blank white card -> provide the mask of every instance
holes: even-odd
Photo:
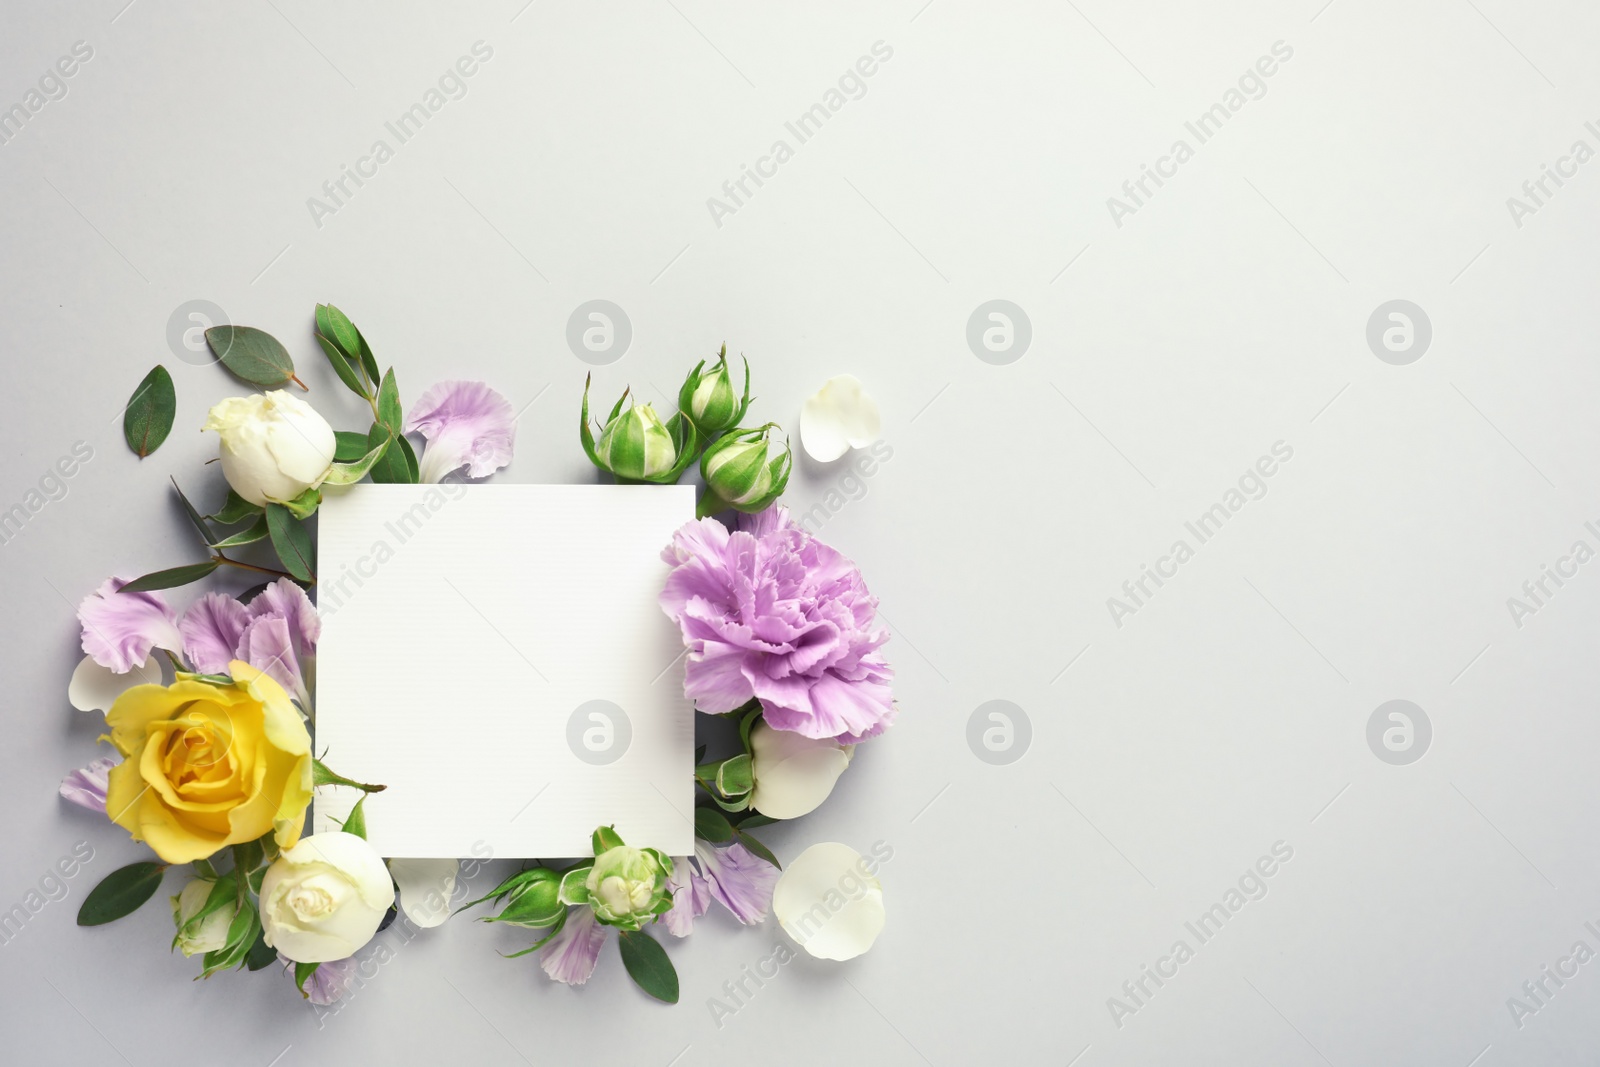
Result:
[[[625,841],[680,856],[693,850],[693,708],[682,694],[681,640],[656,601],[669,569],[659,555],[680,526],[694,517],[694,489],[688,486],[360,485],[325,500],[319,512],[318,607],[324,623],[318,651],[315,703],[317,751],[333,770],[354,780],[384,783],[388,788],[367,798],[368,840],[385,857],[460,857],[557,858],[589,855],[592,830],[614,823]],[[347,800],[318,798],[318,823]]]

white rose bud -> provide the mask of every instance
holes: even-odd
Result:
[[[191,922],[203,907],[216,883],[209,879],[195,878],[188,882],[180,893],[171,898],[174,920],[179,933],[174,944],[187,958],[221,949],[226,946],[230,925],[237,911],[231,906],[219,908],[197,923]]]
[[[841,744],[832,738],[814,739],[793,732],[773,729],[763,721],[758,721],[749,734],[754,784],[750,805],[760,813],[774,819],[792,819],[808,814],[827,798],[852,758],[854,746]]]
[[[313,834],[281,854],[267,870],[260,889],[260,914],[266,944],[295,962],[314,963],[341,960],[354,954],[370,941],[394,900],[395,891],[388,868],[374,849],[362,838],[342,831]]]
[[[221,435],[220,456],[224,477],[238,495],[258,507],[269,502],[288,502],[325,480],[334,460],[336,444],[334,430],[310,405],[280,389],[268,393],[225,399],[210,409],[204,429],[217,431]]]

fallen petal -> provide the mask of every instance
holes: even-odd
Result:
[[[112,757],[103,757],[95,760],[83,768],[70,772],[63,780],[59,788],[60,795],[65,799],[88,810],[104,814],[106,810],[106,801],[109,771],[121,761]]]
[[[389,859],[388,864],[390,872],[398,888],[401,910],[412,923],[422,928],[431,928],[442,924],[450,915],[450,902],[455,890],[459,863],[454,859]]]
[[[513,455],[515,432],[515,413],[506,398],[482,381],[452,380],[435,384],[422,394],[413,408],[405,431],[421,433],[427,442],[420,464],[421,482],[436,483],[451,472],[465,466],[469,478],[485,477],[509,463]]]
[[[863,391],[860,381],[852,375],[846,374],[832,378],[803,404],[800,425],[802,444],[808,454],[819,462],[830,462],[844,455],[849,448],[867,446],[881,436],[881,415],[876,401]]]
[[[100,664],[91,656],[86,655],[74,671],[69,683],[68,699],[72,706],[81,711],[107,711],[122,692],[145,681],[136,673],[119,674]],[[160,682],[159,674],[153,681]]]
[[[540,951],[541,966],[552,979],[571,985],[583,985],[592,974],[605,939],[606,927],[598,923],[592,910],[585,905],[570,909],[568,919],[563,928]]]
[[[782,873],[773,892],[773,911],[786,933],[813,957],[845,961],[869,950],[886,923],[881,883],[871,873],[866,859],[850,847],[839,843],[819,843],[805,850]]]

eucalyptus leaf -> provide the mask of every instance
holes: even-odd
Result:
[[[318,331],[335,343],[343,353],[352,361],[358,361],[361,345],[361,335],[351,320],[336,306],[330,304],[322,305],[318,304],[316,311],[316,319]]]
[[[221,325],[208,329],[205,334],[209,346],[218,359],[237,377],[252,384],[269,388],[293,381],[304,390],[306,386],[295,376],[293,360],[282,344],[269,334],[253,327]]]
[[[266,506],[266,518],[272,543],[285,569],[295,578],[308,582],[313,580],[315,566],[313,553],[305,526],[282,504],[273,503]]]
[[[137,592],[157,590],[178,587],[200,580],[215,570],[220,563],[219,559],[213,558],[201,563],[180,566],[146,574],[121,587],[120,592]]]
[[[258,542],[265,539],[269,536],[269,528],[264,514],[256,518],[255,522],[243,530],[212,544],[211,547],[219,549],[238,547]]]
[[[130,914],[150,899],[160,887],[166,864],[144,861],[125,866],[112,872],[89,892],[78,912],[77,924],[81,926],[93,926],[105,924]]]
[[[352,463],[335,462],[324,480],[324,484],[338,486],[354,484],[367,475],[388,451],[393,438],[386,437],[382,443],[368,452],[357,461]]]
[[[335,461],[347,463],[355,461],[363,457],[369,451],[368,436],[363,433],[348,431],[336,431]]]
[[[163,365],[156,365],[144,378],[134,392],[124,412],[124,435],[129,446],[141,459],[155,452],[169,435],[175,418],[176,400],[173,380]]]
[[[235,525],[251,517],[264,515],[263,506],[253,504],[247,501],[230,488],[223,507],[208,518],[224,525]]]
[[[375,422],[368,433],[368,449],[374,448],[391,439],[399,446],[389,448],[374,465],[369,472],[374,482],[381,484],[416,484],[419,480],[419,467],[410,442],[403,436],[393,436],[383,422]]]
[[[338,377],[349,389],[365,399],[371,399],[371,394],[346,356],[334,343],[318,332],[315,337]]]
[[[739,828],[734,828],[734,835],[735,839],[753,853],[775,867],[781,870],[781,864],[769,848],[753,836]]]
[[[378,418],[384,424],[397,436],[402,433],[402,408],[394,370],[391,368],[384,374],[377,398]]]
[[[374,383],[380,382],[380,375],[378,365],[368,343],[363,335],[359,335],[358,330],[359,349],[359,356],[361,365],[367,377]]]
[[[173,478],[172,483],[182,505],[187,517],[200,535],[203,543],[210,545],[214,535],[203,518],[186,496]]]
[[[278,961],[278,956],[276,950],[266,944],[264,931],[258,931],[257,936],[246,956],[245,962],[248,970],[253,971],[260,970]]]
[[[619,950],[629,975],[641,989],[649,995],[668,1004],[676,1004],[679,999],[679,981],[674,967],[665,951],[655,939],[643,931],[619,931]]]
[[[697,807],[694,814],[694,826],[696,836],[709,842],[718,843],[730,840],[735,832],[725,815],[714,807]]]

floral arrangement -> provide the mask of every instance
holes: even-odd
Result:
[[[108,578],[77,609],[84,655],[68,686],[71,705],[104,716],[111,753],[66,776],[60,795],[121,827],[158,857],[115,870],[87,895],[77,921],[96,926],[129,915],[157,894],[169,866],[187,865],[188,878],[172,899],[173,949],[200,960],[200,976],[279,964],[310,1001],[333,1003],[351,980],[356,953],[399,913],[415,926],[436,927],[449,916],[459,862],[384,858],[366,841],[365,795],[385,788],[338,774],[314,755],[315,665],[320,626],[313,600],[317,564],[308,527],[326,492],[360,482],[421,483],[490,476],[512,460],[516,418],[507,399],[480,381],[444,381],[427,390],[405,416],[393,367],[382,373],[366,338],[337,307],[317,305],[314,337],[341,382],[371,407],[368,430],[339,431],[285,386],[301,384],[287,348],[261,329],[223,325],[205,335],[218,361],[238,378],[269,391],[216,403],[203,428],[217,433],[226,498],[205,514],[172,482],[205,557],[132,579]],[[585,382],[579,440],[590,461],[622,483],[676,483],[696,465],[705,487],[697,515],[661,553],[671,570],[658,600],[685,642],[684,692],[703,714],[725,720],[736,747],[710,762],[697,752],[694,854],[673,858],[602,825],[592,834],[592,856],[564,866],[532,861],[460,911],[493,901],[500,909],[483,920],[532,930],[543,971],[568,985],[586,983],[613,928],[626,970],[648,995],[676,1003],[678,976],[653,930],[684,938],[715,900],[746,925],[770,914],[812,955],[843,960],[868,949],[884,923],[875,863],[836,843],[810,847],[785,871],[752,830],[814,811],[850,764],[855,745],[883,733],[896,715],[875,601],[852,562],[793,522],[780,504],[793,459],[776,423],[741,427],[751,403],[748,361],[738,390],[725,350],[691,370],[667,420],[625,391],[603,422],[592,425]],[[125,439],[141,458],[156,452],[171,430],[176,406],[172,378],[159,365],[140,383],[124,414]],[[314,791],[329,785],[357,789],[361,796],[338,830],[304,833]],[[268,579],[242,596],[204,591],[179,613],[164,592],[204,580],[225,567]],[[840,455],[867,432],[834,432]],[[828,427],[828,412],[811,405],[806,418]],[[713,516],[735,512],[731,527]]]

